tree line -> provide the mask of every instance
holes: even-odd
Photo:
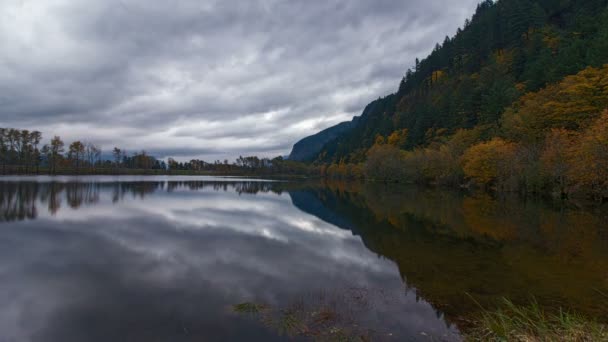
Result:
[[[273,158],[261,158],[257,156],[239,156],[234,162],[230,162],[226,159],[222,161],[217,159],[213,162],[207,162],[196,158],[186,162],[179,162],[172,158],[168,158],[167,167],[168,171],[181,172],[202,172],[215,174],[234,175],[281,175],[312,176],[319,176],[321,167],[317,165],[312,165],[286,159],[281,156]]]
[[[10,128],[0,128],[0,161],[2,165],[1,174],[19,174],[42,173],[55,174],[74,173],[103,174],[145,173],[160,174],[204,174],[265,175],[318,175],[318,167],[308,165],[298,162],[286,160],[281,157],[272,158],[262,158],[255,156],[240,156],[233,162],[217,160],[213,162],[208,162],[198,159],[193,159],[189,161],[177,161],[173,158],[168,158],[167,162],[151,155],[144,150],[133,153],[128,153],[127,149],[115,147],[104,157],[101,146],[94,143],[78,140],[67,144],[58,136],[54,136],[47,144],[42,144],[43,137],[41,132]]]
[[[325,145],[312,162],[323,167],[321,173],[327,177],[354,178],[484,187],[502,191],[517,191],[529,193],[552,193],[564,197],[582,193],[598,198],[608,198],[608,169],[605,126],[608,101],[608,0],[602,0],[488,0],[480,3],[475,13],[452,37],[448,37],[424,59],[416,59],[413,66],[407,70],[396,92],[369,104],[353,128]]]
[[[600,200],[608,198],[608,65],[601,68],[588,68],[559,82],[533,93],[529,93],[507,108],[497,124],[479,125],[470,129],[459,129],[454,134],[432,139],[427,146],[407,150],[400,147],[409,133],[407,129],[396,131],[388,136],[377,135],[374,145],[366,151],[366,160],[360,163],[333,162],[325,171],[327,176],[343,178],[364,178],[389,181],[403,181],[460,186],[475,186],[503,191],[517,191],[531,193],[551,193],[563,197],[579,194],[589,195]]]
[[[14,173],[48,173],[53,174],[65,172],[72,173],[85,172],[89,173],[101,170],[138,169],[162,170],[166,169],[165,163],[149,155],[145,151],[137,152],[129,156],[125,150],[115,148],[113,152],[114,161],[102,158],[102,148],[95,143],[77,140],[68,145],[58,136],[54,136],[47,144],[41,145],[42,135],[41,131],[31,131],[23,129],[5,128],[0,128],[0,160],[3,174]]]
[[[5,172],[7,165],[21,165],[26,171],[32,168],[38,168],[41,155],[40,145],[42,137],[41,132],[37,131],[21,130],[9,128],[0,128],[0,158],[2,163],[2,167]]]

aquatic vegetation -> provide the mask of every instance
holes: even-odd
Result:
[[[364,320],[364,313],[368,312],[378,305],[385,305],[390,298],[384,291],[364,288],[350,288],[345,290],[327,291],[321,291],[305,295],[283,306],[274,306],[263,303],[247,302],[233,305],[232,310],[239,314],[251,315],[281,336],[309,338],[316,341],[366,341],[382,339],[391,336],[390,332],[371,329],[381,325],[377,323]]]
[[[253,314],[259,313],[267,309],[267,306],[260,304],[245,302],[246,303],[242,303],[234,305],[233,306],[233,311],[238,313]]]

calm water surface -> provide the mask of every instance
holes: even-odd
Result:
[[[534,297],[547,308],[567,306],[594,317],[608,319],[608,230],[606,210],[576,208],[571,205],[549,205],[541,202],[404,187],[337,183],[321,184],[200,177],[6,177],[0,180],[0,341],[124,341],[281,340],[306,335],[332,336],[343,331],[370,336],[375,340],[459,340],[459,330],[478,309],[472,298],[490,308],[504,296],[523,303]],[[233,308],[236,303],[259,303],[266,314],[247,314]],[[285,328],[285,312],[295,317],[293,324]],[[333,315],[322,315],[328,307]]]

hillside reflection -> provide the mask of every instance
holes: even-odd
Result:
[[[294,205],[342,228],[350,230],[361,237],[367,248],[397,263],[405,285],[416,289],[419,295],[444,312],[449,320],[466,325],[466,318],[480,309],[470,296],[485,307],[493,307],[503,297],[527,304],[533,296],[544,306],[551,308],[562,306],[574,309],[593,317],[607,319],[608,267],[608,216],[605,209],[586,210],[564,206],[554,207],[542,201],[523,201],[516,197],[494,198],[486,194],[468,195],[458,193],[408,187],[331,183],[323,188],[308,188],[291,193]]]

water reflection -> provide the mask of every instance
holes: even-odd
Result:
[[[159,178],[111,180],[91,178],[77,180],[9,180],[0,182],[0,258],[0,340],[148,340],[172,340],[281,339],[275,332],[230,311],[232,303],[260,301],[278,307],[314,292],[358,287],[394,293],[392,301],[356,318],[380,331],[393,333],[392,338],[458,340],[456,325],[463,327],[478,308],[469,295],[489,308],[504,296],[522,304],[533,296],[545,307],[567,306],[601,319],[607,319],[608,267],[608,230],[606,210],[573,208],[509,197],[502,198],[417,188],[343,183],[317,184],[239,180]]]
[[[394,294],[394,300],[356,316],[357,320],[383,332],[382,338],[397,340],[407,337],[426,340],[432,336],[436,339],[453,340],[458,338],[456,328],[445,321],[442,314],[412,292],[403,294],[403,285],[394,263],[367,250],[358,237],[295,207],[288,193],[291,185],[279,183],[228,181],[173,181],[149,179],[145,182],[97,182],[81,180],[77,182],[66,181],[56,182],[10,181],[1,184],[2,209],[7,219],[0,226],[0,340],[36,341],[181,340],[279,340],[285,338],[254,320],[230,311],[233,304],[246,301],[262,302],[279,307],[305,295],[355,287]]]
[[[557,207],[539,200],[534,201],[513,197],[494,198],[486,194],[466,195],[462,193],[415,188],[333,183],[321,188],[311,188],[291,193],[296,206],[338,226],[360,235],[367,248],[396,262],[406,285],[416,288],[421,296],[446,313],[449,321],[464,325],[471,314],[480,309],[466,294],[472,296],[484,306],[490,308],[503,296],[525,305],[534,296],[542,305],[552,308],[565,306],[599,319],[608,319],[608,220],[606,208],[572,208],[566,202]]]
[[[112,194],[112,202],[116,203],[122,200],[127,196],[143,199],[157,191],[164,191],[171,192],[185,189],[192,190],[211,189],[215,191],[231,191],[241,194],[252,194],[272,192],[280,195],[282,191],[280,184],[271,182],[248,181],[151,181],[100,183],[94,181],[84,182],[70,182],[0,181],[0,210],[2,221],[16,221],[37,218],[38,208],[46,205],[50,214],[57,214],[64,202],[70,209],[77,209],[84,205],[91,205],[99,202],[101,192],[107,192]]]

